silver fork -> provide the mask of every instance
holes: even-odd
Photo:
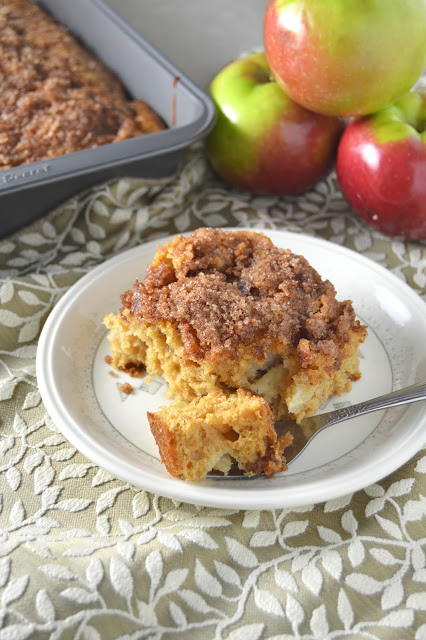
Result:
[[[369,413],[423,400],[426,400],[426,380],[381,396],[329,412],[305,418],[299,424],[292,420],[279,421],[274,424],[279,437],[290,431],[297,441],[297,449],[286,459],[289,465],[299,456],[313,438],[321,431],[334,424]],[[209,473],[208,477],[234,478],[249,477],[240,475],[232,475],[224,476],[213,471]]]

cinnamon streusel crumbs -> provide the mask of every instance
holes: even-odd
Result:
[[[126,382],[118,386],[118,390],[122,392],[123,393],[128,394],[132,393],[133,389],[132,385],[130,383]]]
[[[35,3],[27,0],[0,0],[0,170],[138,136],[164,129],[165,125],[157,114],[145,103],[139,100],[129,100],[118,78],[97,58],[83,48],[63,26],[59,24]]]
[[[354,324],[354,313],[350,302],[337,302],[333,285],[328,280],[324,281],[302,256],[295,255],[288,250],[275,247],[269,238],[255,232],[215,230],[203,228],[196,231],[187,238],[179,236],[159,251],[143,282],[136,281],[134,288],[122,296],[123,307],[129,309],[133,318],[152,323],[171,322],[177,327],[187,353],[196,360],[206,359],[214,361],[224,356],[237,358],[242,346],[259,359],[265,358],[270,346],[277,343],[297,347],[302,362],[309,363],[317,352],[337,352],[339,342],[346,339],[348,328]]]

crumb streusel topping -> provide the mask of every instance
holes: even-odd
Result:
[[[260,360],[283,346],[295,346],[303,367],[313,362],[319,352],[337,356],[339,343],[347,340],[347,331],[358,326],[350,301],[337,302],[334,286],[327,280],[323,280],[305,258],[294,254],[289,250],[275,247],[269,238],[258,232],[200,228],[187,237],[178,236],[171,242],[159,248],[143,282],[136,281],[132,289],[122,295],[122,302],[134,318],[152,323],[170,322],[178,328],[187,354],[196,361],[208,360],[214,361],[222,357],[238,358],[241,347]]]
[[[36,3],[25,0],[0,0],[0,170],[126,139],[166,128],[159,116],[142,100],[129,100],[119,80],[100,60],[84,49],[72,35],[39,7]]]

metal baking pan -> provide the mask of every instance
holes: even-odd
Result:
[[[210,98],[193,84],[188,78],[100,0],[42,0],[40,4],[110,68],[121,80],[131,97],[144,100],[160,115],[169,127],[167,130],[93,148],[42,161],[19,166],[0,172],[0,238],[31,222],[76,193],[91,186],[119,176],[162,177],[173,174],[183,149],[206,135],[214,122],[215,108]]]

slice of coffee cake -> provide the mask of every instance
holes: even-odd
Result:
[[[173,437],[183,432],[182,421],[176,412],[182,412],[186,426],[193,413],[195,430],[199,429],[200,415],[194,408],[214,407],[214,402],[198,400],[206,396],[223,394],[226,407],[234,400],[238,407],[258,396],[267,404],[275,420],[286,417],[300,421],[303,417],[314,414],[330,396],[349,390],[352,382],[360,377],[358,351],[366,336],[366,328],[356,320],[351,301],[338,302],[333,285],[318,274],[303,257],[277,247],[263,234],[253,231],[200,228],[187,237],[178,236],[158,249],[143,282],[136,281],[132,289],[122,295],[123,306],[117,315],[108,314],[105,319],[111,343],[112,366],[121,369],[143,365],[151,376],[162,375],[168,384],[169,396],[178,400],[171,411],[161,410],[157,416],[150,414],[150,424],[157,442],[161,442],[161,432],[167,433],[173,416]],[[176,465],[166,465],[171,473],[189,479],[187,468],[183,463],[176,472]],[[265,471],[265,465],[255,465],[255,474]],[[163,444],[159,449],[164,462],[167,457]],[[275,445],[270,448],[272,459],[276,460]],[[258,458],[264,458],[265,450],[258,450]]]

